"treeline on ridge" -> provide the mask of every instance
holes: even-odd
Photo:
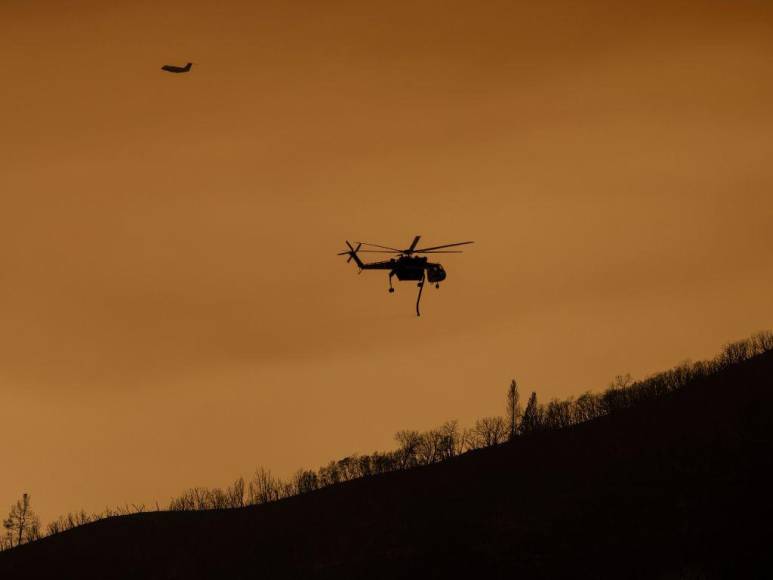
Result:
[[[398,447],[394,450],[362,455],[354,454],[329,463],[316,470],[300,469],[287,480],[275,476],[268,470],[259,467],[249,479],[241,477],[225,488],[192,487],[171,500],[167,509],[174,511],[238,508],[267,503],[309,492],[350,480],[437,463],[473,450],[498,445],[512,439],[540,432],[558,430],[660,399],[693,383],[753,357],[773,350],[773,332],[763,331],[747,339],[727,344],[719,355],[710,360],[693,363],[686,362],[637,382],[628,375],[616,377],[605,391],[598,393],[589,392],[563,400],[554,399],[545,404],[539,403],[535,391],[530,394],[525,406],[521,405],[518,385],[514,379],[507,388],[506,415],[480,418],[470,428],[462,428],[456,420],[448,421],[436,428],[427,431],[403,430],[394,435]],[[90,514],[84,511],[68,514],[50,522],[44,531],[31,508],[28,493],[16,503],[3,523],[7,533],[0,540],[0,550],[55,534],[104,518],[146,511],[144,505],[132,505]],[[157,503],[154,510],[161,511]]]

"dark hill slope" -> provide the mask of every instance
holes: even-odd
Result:
[[[510,577],[533,578],[580,577],[630,578],[771,577],[773,568],[770,546],[773,501],[769,471],[773,464],[773,353],[767,353],[700,381],[664,399],[569,429],[519,439],[514,443],[470,453],[441,464],[349,482],[276,503],[237,510],[141,514],[103,520],[0,554],[0,579],[21,578],[371,578]]]

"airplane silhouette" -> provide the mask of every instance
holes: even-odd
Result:
[[[189,62],[183,67],[172,65],[165,65],[161,67],[161,70],[172,73],[185,73],[190,71],[193,63]]]

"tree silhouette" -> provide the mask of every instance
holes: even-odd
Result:
[[[474,425],[471,431],[471,440],[470,444],[471,448],[479,448],[488,447],[502,443],[506,440],[508,431],[505,420],[499,416],[493,417],[485,417],[477,420]]]
[[[293,476],[293,484],[297,493],[300,494],[309,492],[319,488],[319,483],[317,475],[314,471],[301,469]]]
[[[448,459],[464,452],[466,443],[463,432],[459,428],[457,420],[451,420],[444,423],[438,430],[440,437],[440,451],[441,459]]]
[[[521,426],[522,432],[526,434],[536,432],[541,427],[540,415],[540,411],[538,407],[536,392],[532,392],[527,403],[527,405],[524,411]]]
[[[399,445],[399,462],[400,468],[408,468],[417,464],[417,454],[422,438],[420,432],[413,430],[402,430],[395,434],[395,439]]]
[[[38,518],[30,506],[30,494],[24,493],[22,498],[12,505],[8,516],[3,522],[3,527],[7,530],[7,534],[10,546],[19,545],[23,543],[35,540],[40,537],[40,523]]]
[[[515,379],[512,379],[507,394],[507,420],[509,428],[509,438],[510,440],[514,439],[518,431],[521,412],[518,387]]]
[[[573,422],[573,410],[574,402],[572,399],[561,401],[555,399],[550,401],[542,414],[542,419],[543,427],[547,429],[561,429],[570,426]]]
[[[248,486],[248,496],[250,504],[260,504],[278,500],[285,496],[284,492],[285,486],[282,481],[272,475],[270,471],[260,467],[255,473]],[[334,466],[336,462],[332,462]]]
[[[761,331],[751,337],[751,341],[753,345],[755,354],[761,354],[773,350],[773,332],[769,331]]]
[[[244,477],[240,477],[225,491],[227,507],[235,508],[240,507],[244,507],[246,493]]]

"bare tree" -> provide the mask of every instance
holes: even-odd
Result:
[[[24,493],[22,499],[18,500],[11,508],[7,518],[3,522],[3,526],[7,531],[8,543],[12,546],[36,540],[40,537],[40,523],[39,519],[30,506],[30,494]]]
[[[349,481],[360,477],[360,462],[358,454],[355,454],[338,460],[337,464],[340,477],[342,481]]]
[[[632,395],[631,387],[633,384],[633,380],[629,373],[625,375],[617,375],[602,396],[602,401],[605,413],[612,413],[630,406]],[[662,377],[658,377],[658,381],[663,384],[663,389],[665,389],[665,382]],[[653,386],[657,377],[652,377]]]
[[[319,480],[317,475],[314,471],[301,469],[293,477],[293,484],[297,494],[306,493],[319,488]]]
[[[591,420],[600,416],[603,414],[603,409],[598,395],[588,392],[586,392],[578,397],[573,406],[574,422],[578,423]]]
[[[761,354],[773,350],[773,332],[769,331],[761,331],[752,336],[751,340],[754,345],[755,350],[757,354]]]
[[[399,446],[399,468],[404,469],[412,467],[418,463],[417,454],[422,438],[421,434],[417,431],[413,430],[402,430],[396,433],[395,438]]]
[[[270,471],[263,468],[258,468],[248,486],[248,500],[250,504],[257,504],[268,503],[280,499],[284,496],[284,484],[277,478],[272,475]]]
[[[376,452],[372,455],[371,462],[373,472],[377,474],[390,472],[401,468],[402,454],[398,449],[397,451],[387,452],[382,453]]]
[[[431,430],[426,432],[421,433],[418,446],[416,452],[416,460],[419,465],[426,465],[434,463],[438,461],[440,456],[439,452],[441,435],[437,430]]]
[[[726,366],[736,364],[748,359],[752,354],[752,341],[748,340],[740,340],[726,345],[723,352],[720,356],[721,362]]]
[[[516,380],[512,379],[507,392],[507,419],[509,430],[509,438],[510,440],[514,439],[517,434],[521,415],[518,386]]]
[[[357,463],[358,477],[366,477],[372,475],[374,472],[373,458],[369,455],[363,455],[358,458]]]
[[[323,487],[336,484],[342,481],[341,475],[336,461],[330,461],[327,466],[324,466],[319,469],[319,478],[320,486]]]
[[[477,420],[472,428],[470,433],[471,437],[470,444],[471,448],[479,448],[492,446],[506,441],[508,431],[506,423],[502,417],[497,416],[495,417],[485,417]]]
[[[11,549],[13,546],[13,542],[11,534],[6,534],[0,537],[0,552]]]
[[[548,404],[544,412],[544,416],[543,420],[544,426],[548,429],[559,429],[567,427],[572,424],[573,415],[572,411],[573,401],[572,399],[561,401],[553,398]]]
[[[463,453],[465,448],[465,442],[463,433],[459,428],[457,420],[452,420],[444,423],[438,430],[441,436],[440,452],[443,460]]]
[[[245,482],[243,477],[239,477],[229,488],[227,488],[225,493],[227,497],[227,507],[235,508],[240,507],[244,507],[246,490]]]

